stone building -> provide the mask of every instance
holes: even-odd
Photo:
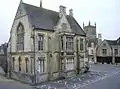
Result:
[[[114,63],[112,64],[116,63],[120,63],[120,38],[116,39],[118,40],[104,40],[97,48],[97,62],[104,63]]]
[[[8,44],[6,43],[2,44],[1,43],[0,50],[0,65],[3,69],[5,72],[7,60],[7,50]]]
[[[85,42],[86,34],[78,23],[73,16],[73,11],[71,8],[69,11],[69,15],[67,15],[65,6],[60,6],[59,8],[59,12],[54,11],[46,9],[42,7],[42,1],[39,7],[27,4],[21,1],[18,8],[10,33],[10,37],[8,51],[9,70],[10,70],[11,77],[24,82],[33,83],[38,83],[50,80],[53,80],[61,77],[65,77],[73,76],[82,72],[82,68],[84,70],[85,63],[84,62],[86,52],[85,47]]]
[[[97,38],[96,26],[96,22],[94,26],[92,25],[91,24],[89,20],[89,23],[86,27],[83,22],[83,28],[86,34],[86,42],[88,53],[88,58],[90,62],[92,62],[96,63],[96,48],[102,41],[102,37],[100,33],[99,33]]]

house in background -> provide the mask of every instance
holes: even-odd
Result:
[[[86,34],[86,42],[88,53],[88,58],[90,62],[96,63],[96,49],[98,45],[102,42],[102,37],[100,33],[99,33],[97,38],[96,26],[96,22],[94,26],[92,25],[91,24],[89,20],[89,23],[86,27],[83,22],[83,28]]]
[[[97,62],[102,63],[114,63],[112,64],[116,63],[120,63],[120,37],[116,40],[104,40],[100,45],[99,47],[98,45],[97,52]]]
[[[3,68],[4,72],[7,72],[6,68],[7,66],[7,50],[8,44],[6,43],[2,44],[1,43],[0,50],[0,66]]]
[[[54,11],[46,9],[42,7],[42,3],[41,1],[40,7],[38,7],[24,3],[21,1],[18,8],[11,30],[9,43],[8,52],[8,59],[11,63],[8,65],[12,67],[11,72],[11,77],[16,79],[22,81],[29,83],[38,83],[42,82],[56,79],[61,77],[65,77],[73,76],[80,73],[84,70],[85,66],[84,60],[86,57],[86,48],[85,50],[86,44],[85,46],[86,35],[85,33],[73,16],[73,11],[71,8],[69,11],[69,15],[67,15],[66,11],[66,7],[62,6],[59,7],[59,12]]]

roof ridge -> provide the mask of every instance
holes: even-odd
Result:
[[[38,28],[48,30],[53,30],[53,27],[57,25],[56,24],[59,19],[59,12],[51,10],[44,8],[43,8],[36,6],[25,3],[23,3],[23,5],[25,9],[29,19],[33,27],[34,26],[36,28]],[[72,28],[73,32],[76,32],[74,33],[78,34],[85,36],[86,35],[82,28],[81,27],[75,19],[75,18],[69,15],[66,15],[67,18],[66,18],[70,24]]]
[[[23,1],[23,5],[24,4],[34,7],[41,9],[44,9],[45,10],[54,12],[59,13],[59,12],[52,10],[45,8],[37,6],[31,4],[25,3]]]

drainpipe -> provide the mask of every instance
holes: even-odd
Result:
[[[77,65],[77,74],[79,74],[80,70],[80,62],[79,57],[78,44],[78,38],[76,41],[76,53]]]
[[[33,32],[32,36],[33,40],[33,49],[34,47],[33,52],[33,64],[34,70],[33,73],[34,71],[33,76],[34,76],[33,79],[34,84],[36,84],[36,73],[35,69],[36,71],[35,62],[35,28],[33,26]]]
[[[61,51],[60,47],[61,41],[60,43],[61,39],[60,37],[61,37],[58,32],[58,46],[59,44],[58,49],[58,67],[59,77],[61,77],[61,56],[60,55]]]

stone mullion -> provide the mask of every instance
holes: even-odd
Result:
[[[85,66],[84,64],[85,62],[84,61],[86,54],[85,56],[86,50],[85,46],[86,48],[85,43],[85,38],[83,41],[83,48],[84,58],[82,59],[83,61],[83,66]]]
[[[74,69],[77,69],[77,60],[76,55],[77,57],[76,52],[76,38],[75,36],[73,41],[74,49]]]
[[[64,60],[63,58],[64,62],[64,70],[66,70],[66,36],[64,34],[63,38],[64,48],[63,47],[64,55]]]

